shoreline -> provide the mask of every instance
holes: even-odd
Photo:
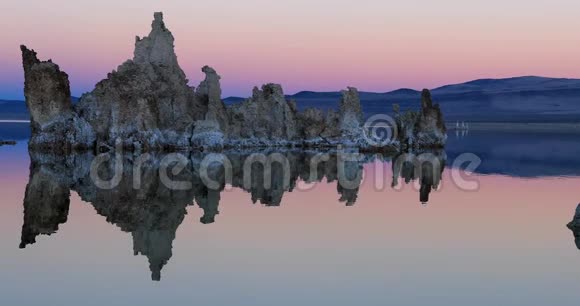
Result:
[[[526,131],[549,132],[555,132],[580,133],[580,123],[533,123],[511,122],[468,122],[469,126],[468,131],[491,131],[495,130],[504,131]],[[30,123],[30,120],[8,120],[0,119],[0,124],[5,123]],[[466,131],[466,129],[456,128],[454,123],[446,122],[449,131]]]
[[[0,123],[30,123],[30,120],[4,120],[0,119]]]
[[[470,128],[466,129],[456,128],[454,123],[452,124],[450,122],[446,123],[449,131],[502,131],[525,132],[550,132],[567,133],[580,134],[580,123],[532,123],[488,122],[468,122]]]

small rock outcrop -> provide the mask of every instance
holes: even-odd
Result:
[[[59,66],[51,61],[41,61],[37,58],[37,54],[34,50],[30,50],[23,44],[21,47],[25,80],[24,93],[25,91],[26,104],[31,116],[31,123],[32,135],[30,141],[30,146],[36,148],[44,148],[54,150],[61,150],[74,147],[88,147],[93,145],[94,137],[92,129],[85,120],[80,119],[74,111],[73,113],[68,75],[60,70]]]
[[[579,204],[576,209],[575,214],[573,219],[567,226],[573,233],[575,241],[575,243],[578,249],[580,249],[580,204]]]
[[[7,145],[16,145],[16,141],[1,140],[0,138],[0,146]]]

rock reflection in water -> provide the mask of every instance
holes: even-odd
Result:
[[[216,222],[221,194],[227,186],[241,189],[251,194],[251,202],[270,206],[280,206],[285,193],[295,190],[299,181],[307,183],[321,182],[336,183],[340,201],[349,206],[355,204],[363,177],[363,166],[367,163],[393,160],[393,187],[397,184],[399,175],[407,183],[417,179],[421,183],[420,200],[426,202],[432,189],[439,184],[445,161],[445,152],[417,155],[410,154],[387,158],[376,155],[365,155],[354,153],[287,151],[278,152],[215,154],[176,154],[162,155],[148,154],[137,157],[132,155],[101,154],[96,157],[90,153],[63,156],[31,152],[30,177],[24,201],[24,222],[22,233],[21,248],[34,243],[37,235],[49,235],[55,233],[60,225],[67,221],[71,190],[76,191],[82,200],[92,205],[98,214],[104,216],[106,220],[132,235],[134,255],[142,254],[148,258],[153,280],[160,280],[162,268],[172,256],[172,245],[177,229],[184,219],[187,206],[197,204],[204,212],[199,222],[206,224]],[[92,164],[95,169],[91,175]]]
[[[433,189],[437,189],[441,181],[446,162],[445,151],[432,151],[419,154],[407,153],[400,154],[393,159],[392,168],[393,166],[393,181],[392,186],[394,187],[398,186],[400,176],[407,184],[415,180],[419,180],[420,188],[420,199],[421,203],[426,204],[429,200],[429,195]]]

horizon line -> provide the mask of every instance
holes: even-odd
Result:
[[[522,76],[499,77],[501,78],[493,77],[488,77],[473,79],[468,80],[463,82],[440,85],[431,89],[425,88],[433,91],[444,87],[465,84],[478,81],[487,80],[506,80],[524,78],[538,78],[560,80],[575,80],[580,81],[580,76],[576,78],[558,77],[545,76],[537,75],[521,75]],[[388,91],[373,91],[359,90],[359,92],[364,93],[371,93],[386,94],[402,90],[412,90],[420,93],[422,89],[417,89],[409,87],[403,87],[395,89]],[[284,95],[288,96],[292,96],[301,93],[305,92],[322,93],[339,93],[346,88],[341,88],[336,90],[332,91],[325,90],[321,91],[305,89],[292,93],[285,93]],[[8,99],[4,99],[0,96],[0,101],[11,102],[20,102],[25,101],[24,93],[20,98],[16,99],[12,98]],[[243,96],[233,96],[228,96],[220,98],[223,100],[234,98],[247,98]],[[71,95],[71,98],[79,99],[84,94],[91,91],[85,92],[79,96]],[[254,87],[260,88],[261,86],[266,84],[256,85]],[[285,85],[279,84],[283,87]]]

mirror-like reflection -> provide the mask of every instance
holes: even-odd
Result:
[[[307,191],[311,184],[323,181],[337,185],[338,201],[348,206],[355,205],[364,176],[363,165],[371,163],[391,162],[393,172],[392,187],[398,186],[400,180],[406,183],[417,181],[420,186],[419,198],[422,203],[427,203],[431,191],[439,185],[445,165],[446,157],[444,151],[424,152],[417,154],[408,153],[396,156],[365,155],[349,152],[320,152],[286,151],[253,153],[235,152],[224,154],[146,154],[138,156],[108,153],[95,156],[91,153],[62,156],[31,152],[30,176],[24,200],[24,222],[22,230],[21,248],[34,243],[37,236],[54,234],[60,225],[67,221],[71,191],[76,191],[83,201],[91,204],[99,215],[125,232],[132,233],[134,255],[143,255],[148,257],[152,280],[160,280],[162,268],[172,256],[172,244],[178,228],[185,218],[187,206],[197,204],[204,212],[199,222],[206,224],[215,222],[218,214],[221,194],[230,188],[239,188],[249,193],[252,203],[260,203],[267,206],[281,206],[285,192]]]

